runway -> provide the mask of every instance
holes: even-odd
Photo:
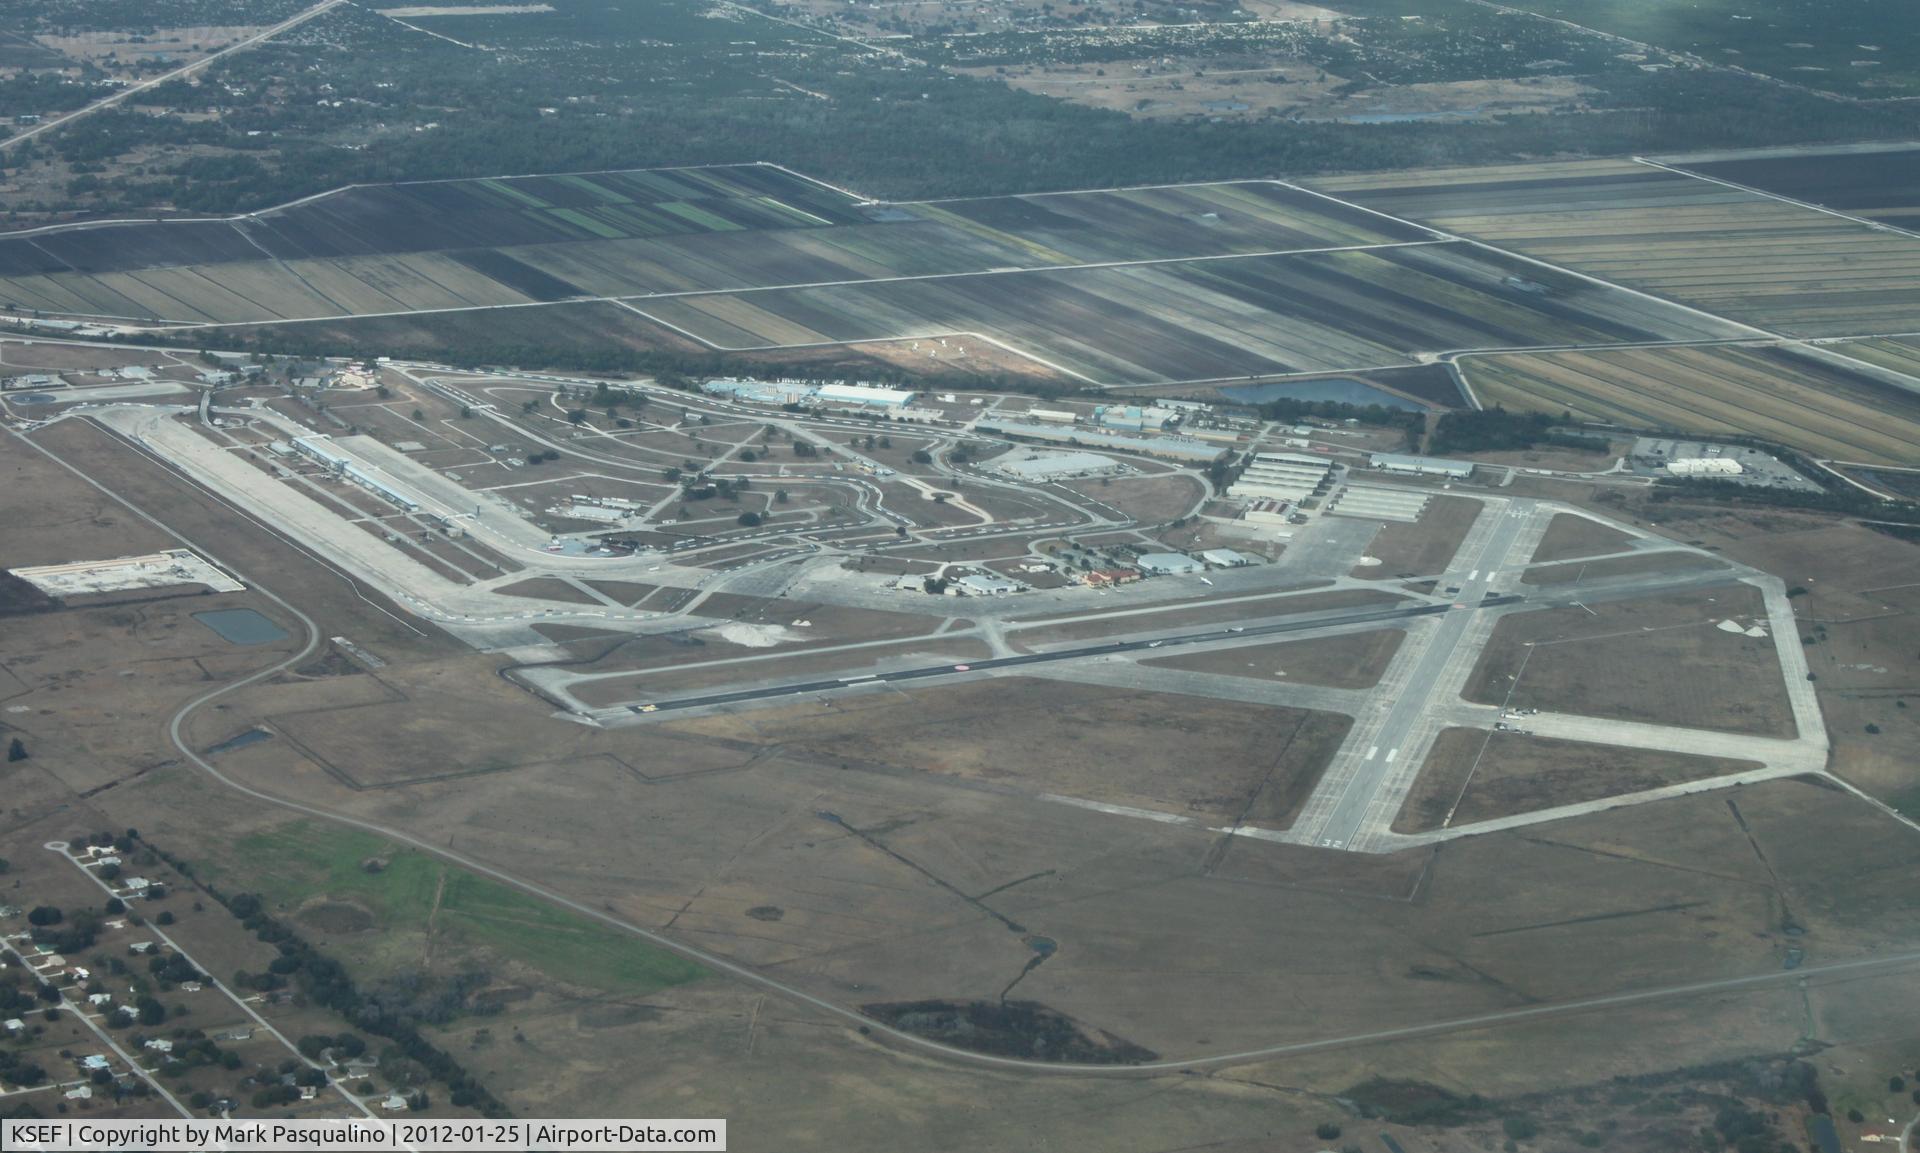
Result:
[[[631,712],[648,714],[746,702],[940,677],[949,677],[1157,648],[1174,648],[1232,638],[1236,640],[1358,624],[1394,621],[1448,614],[1464,619],[1475,609],[1491,609],[1519,603],[1524,598],[1511,594],[1490,596],[1474,607],[1464,602],[1305,615],[1300,619],[1253,626],[1214,627],[1194,632],[1149,639],[1104,642],[1039,653],[976,660],[962,665],[949,663],[847,677],[768,686],[657,701],[626,706]]]

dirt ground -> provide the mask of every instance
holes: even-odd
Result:
[[[1465,728],[1441,731],[1393,827],[1396,832],[1415,833],[1583,802],[1762,767],[1753,762],[1611,746]]]
[[[1348,79],[1295,59],[1258,52],[1235,56],[1212,55],[1202,58],[1158,57],[1075,63],[953,69],[961,74],[1001,80],[1020,90],[1145,119],[1200,117],[1229,120],[1276,117],[1312,121],[1335,121],[1358,117],[1417,117],[1448,122],[1483,121],[1496,115],[1552,111],[1583,100],[1589,91],[1576,81],[1554,76],[1367,87],[1364,83],[1356,94]]]
[[[1743,625],[1766,621],[1761,594],[1748,586],[1734,586],[1595,605],[1505,615],[1497,625],[1462,695],[1468,700],[1658,724],[1785,737],[1796,734],[1773,640],[1722,631],[1715,624],[1729,618]]]
[[[1621,551],[1629,547],[1633,538],[1617,529],[1577,514],[1563,513],[1554,516],[1530,560],[1536,564],[1605,554]]]
[[[1400,629],[1382,629],[1314,639],[1216,649],[1211,651],[1159,658],[1142,662],[1147,665],[1273,681],[1311,684],[1337,688],[1358,689],[1376,685],[1406,636]]]
[[[1364,579],[1393,579],[1444,572],[1484,507],[1480,501],[1459,496],[1434,496],[1419,520],[1413,523],[1391,523],[1383,525],[1366,550],[1366,555],[1382,561],[1379,565],[1354,567],[1350,575]]]

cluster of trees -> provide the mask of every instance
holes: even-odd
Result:
[[[418,1030],[421,1023],[444,1023],[463,1009],[473,989],[485,981],[484,974],[465,974],[439,985],[432,999],[419,996],[427,980],[419,975],[397,979],[379,990],[362,990],[339,962],[316,949],[267,912],[256,895],[244,892],[226,895],[208,886],[208,892],[223,903],[259,940],[274,945],[281,954],[272,961],[266,974],[236,973],[235,984],[246,988],[292,981],[309,1001],[337,1013],[360,1030],[389,1039],[394,1054],[416,1063],[431,1076],[447,1083],[453,1104],[480,1108],[487,1116],[505,1116],[505,1107],[451,1056],[428,1041]]]
[[[1556,418],[1544,413],[1512,413],[1500,407],[1478,411],[1464,410],[1443,414],[1437,422],[1430,448],[1435,453],[1458,452],[1462,453],[1525,450],[1542,444],[1581,451],[1604,453],[1608,447],[1606,440],[1562,431],[1558,427],[1573,421],[1570,412]]]

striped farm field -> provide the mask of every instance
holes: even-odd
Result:
[[[1920,465],[1920,392],[1908,391],[1873,369],[1836,355],[1773,347],[1625,349],[1541,354],[1491,355],[1464,359],[1460,365],[1481,405],[1519,411],[1571,412],[1577,418],[1670,432],[1750,435],[1794,447],[1821,458],[1872,464]]]
[[[1421,222],[1785,335],[1843,336],[1920,330],[1920,240],[1661,167],[1630,161],[1586,161],[1327,178],[1314,186],[1385,213]]]
[[[1835,348],[1847,356],[1895,372],[1911,376],[1920,382],[1920,338],[1896,338],[1892,339],[1877,339],[1849,342]]]

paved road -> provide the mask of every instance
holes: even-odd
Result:
[[[1220,640],[1223,636],[1253,637],[1363,623],[1389,621],[1451,613],[1456,605],[1442,604],[1305,616],[1300,619],[1240,628],[1216,628],[1152,639],[1105,642],[1040,653],[982,659],[965,663],[964,672],[981,672],[1165,647],[1169,648]],[[636,713],[665,712],[938,677],[958,675],[963,669],[952,663],[840,678],[766,686],[628,706]],[[1491,608],[1519,602],[1518,596],[1490,596],[1481,608]],[[1465,618],[1469,612],[1451,614]]]
[[[1462,643],[1475,616],[1472,612],[1447,612],[1408,669],[1382,720],[1356,726],[1340,756],[1341,763],[1309,801],[1297,831],[1302,842],[1344,849],[1365,827],[1370,809],[1387,781],[1402,767],[1395,763],[1404,748],[1410,758],[1414,753],[1414,730],[1428,710],[1437,685],[1463,651]],[[1515,604],[1521,597],[1493,593],[1491,583],[1519,537],[1535,520],[1531,504],[1517,507],[1490,501],[1459,554],[1453,570],[1443,578],[1447,587],[1459,586],[1457,605]],[[1465,659],[1477,657],[1477,649],[1466,649]]]

